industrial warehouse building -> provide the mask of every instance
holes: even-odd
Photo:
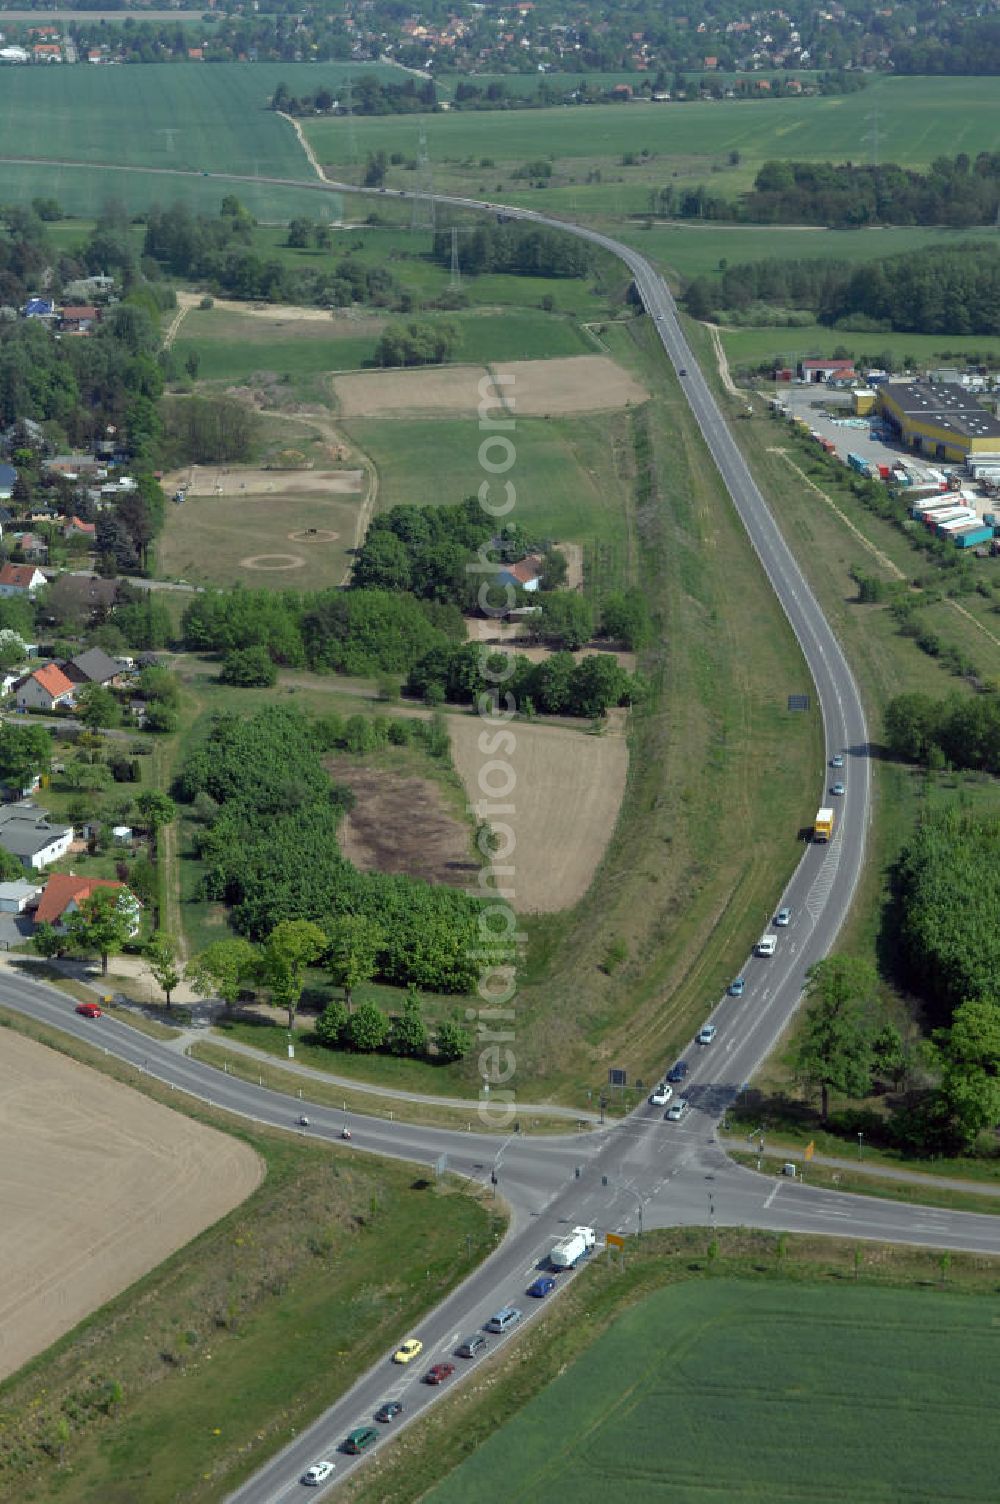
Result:
[[[889,427],[898,435],[905,446],[938,460],[961,463],[973,455],[1000,454],[1000,422],[984,410],[972,393],[951,383],[935,383],[919,381],[886,383],[878,388],[878,411]]]

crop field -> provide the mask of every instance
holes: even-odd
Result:
[[[866,159],[863,118],[878,109],[881,159],[911,166],[925,166],[937,156],[994,149],[1000,117],[1000,100],[989,79],[872,78],[862,95],[772,100],[557,108],[501,114],[467,112],[428,116],[426,123],[428,147],[439,181],[495,189],[498,181],[510,184],[510,167],[541,157],[552,158],[575,183],[560,188],[558,170],[551,188],[540,192],[523,183],[513,185],[513,196],[568,208],[567,195],[592,210],[642,211],[652,179],[662,182],[679,166],[682,177],[701,176],[725,165],[732,150],[741,154],[737,172],[722,172],[715,185],[724,190],[746,186],[761,162],[776,156],[838,161]],[[372,117],[354,122],[359,162],[373,149],[415,157],[418,127],[413,117]],[[322,163],[345,165],[349,158],[346,122],[337,119],[304,121],[303,128]],[[588,184],[585,177],[599,163],[616,169],[611,180]],[[631,168],[620,166],[624,152],[649,152],[653,161]],[[404,188],[413,178],[403,166],[389,171],[389,185]]]
[[[262,1164],[247,1146],[184,1117],[8,1029],[0,1056],[0,1118],[5,1146],[5,1210],[0,1232],[4,1278],[0,1309],[0,1378],[6,1376],[249,1196],[260,1181]]]
[[[545,1498],[596,1504],[611,1497],[626,1504],[661,1496],[685,1504],[806,1504],[844,1500],[988,1504],[996,1498],[995,1417],[1000,1397],[1000,1299],[920,1291],[782,1284],[774,1287],[721,1279],[667,1287],[629,1310],[514,1419],[479,1445],[472,1456],[426,1496],[429,1504],[493,1497],[495,1479],[502,1474],[507,1504],[531,1504]]]
[[[514,749],[504,755],[516,779],[516,791],[510,801],[514,812],[504,818],[513,833],[514,846],[504,862],[514,871],[506,880],[514,907],[522,913],[551,913],[574,906],[586,893],[613,834],[625,788],[628,766],[628,749],[621,720],[615,717],[601,737],[571,727],[519,724],[513,734]],[[473,804],[482,797],[481,769],[491,761],[480,745],[482,724],[476,716],[447,717],[453,760]]]
[[[515,433],[516,463],[507,476],[517,488],[517,519],[528,527],[538,527],[554,539],[586,545],[600,543],[613,547],[622,545],[625,492],[615,464],[627,437],[627,413],[575,417],[518,419]],[[473,417],[418,420],[400,418],[390,422],[368,419],[349,420],[342,425],[347,436],[375,462],[379,477],[378,507],[382,509],[405,503],[455,502],[475,493],[484,476],[478,459],[481,434]]]
[[[481,390],[494,393],[497,407],[505,403],[515,415],[538,416],[616,409],[645,401],[649,393],[621,367],[607,357],[595,355],[543,361],[504,362],[497,371],[494,385],[484,367],[440,367],[428,372],[419,370],[365,373],[336,377],[333,384],[341,417],[387,417],[418,412],[437,414],[463,412],[467,415],[477,414]]]

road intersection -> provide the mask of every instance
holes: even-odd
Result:
[[[685,1052],[692,1070],[682,1090],[693,1108],[683,1123],[664,1122],[663,1109],[642,1106],[620,1124],[559,1137],[514,1136],[501,1155],[498,1190],[510,1213],[510,1232],[494,1253],[415,1329],[425,1346],[421,1362],[400,1370],[386,1361],[360,1377],[353,1388],[230,1496],[234,1504],[276,1504],[298,1496],[300,1474],[319,1457],[333,1455],[351,1428],[370,1423],[373,1412],[385,1399],[404,1399],[404,1425],[436,1401],[441,1392],[418,1382],[427,1364],[451,1357],[455,1347],[506,1303],[518,1305],[531,1320],[545,1303],[523,1298],[525,1289],[554,1242],[576,1223],[592,1224],[601,1234],[680,1225],[742,1226],[1000,1254],[1000,1220],[984,1215],[935,1210],[835,1192],[758,1175],[733,1164],[717,1141],[716,1128],[725,1110],[773,1047],[798,1006],[807,969],[830,951],[851,904],[862,867],[870,810],[869,737],[861,699],[842,650],[752,477],[685,339],[670,292],[656,270],[638,252],[602,234],[527,210],[438,195],[438,202],[553,225],[602,246],[627,264],[757,556],[799,640],[823,714],[827,756],[844,753],[847,793],[841,804],[835,837],[829,846],[808,845],[787,889],[773,900],[793,912],[772,959],[748,959],[743,998],[722,1000],[711,1016],[719,1031],[713,1045]],[[105,1016],[96,1024],[76,1017],[67,998],[47,986],[2,975],[0,1004],[94,1043],[175,1089],[254,1120],[332,1141],[341,1139],[342,1113],[309,1105],[309,1128],[296,1130],[302,1102],[213,1070]],[[446,1154],[448,1169],[488,1188],[501,1140],[488,1136],[352,1116],[353,1143],[343,1151],[379,1153],[431,1166]],[[365,1461],[339,1456],[333,1485]],[[346,184],[291,184],[321,192],[359,191]],[[816,803],[823,803],[829,771],[817,768]],[[210,175],[228,184],[256,180],[229,174]]]

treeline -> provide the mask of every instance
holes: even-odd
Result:
[[[244,300],[293,301],[332,307],[356,303],[387,307],[399,296],[392,277],[384,267],[368,266],[347,254],[321,269],[284,265],[280,260],[260,255],[252,246],[255,222],[235,197],[228,194],[222,201],[218,216],[195,214],[183,203],[149,209],[143,253],[170,274],[198,280],[216,293]],[[313,242],[320,249],[329,249],[332,243],[330,228],[295,219],[289,229],[289,243],[300,247]]]
[[[395,323],[388,325],[377,344],[375,355],[376,363],[384,367],[409,367],[430,364],[439,364],[449,360],[459,340],[459,328],[448,319],[435,322],[412,321],[405,324]]]
[[[557,278],[585,277],[594,265],[590,246],[578,238],[546,227],[537,227],[514,221],[503,224],[481,226],[462,236],[461,247],[462,270],[464,274],[501,273]],[[435,234],[432,255],[439,265],[450,266],[452,245],[451,228],[443,228]]]
[[[228,905],[235,930],[253,940],[265,939],[283,920],[308,920],[323,926],[349,915],[364,917],[378,933],[374,975],[386,982],[441,992],[468,992],[480,972],[483,942],[478,921],[479,905],[460,890],[433,886],[408,876],[360,872],[339,855],[336,837],[338,822],[351,796],[333,786],[320,761],[328,743],[322,727],[290,708],[271,706],[250,717],[220,717],[203,743],[190,750],[176,780],[175,791],[200,823],[195,852],[203,868],[200,893],[207,899]]]
[[[485,653],[481,645],[469,643],[459,647],[433,650],[418,662],[407,679],[406,692],[430,703],[474,704],[484,695],[491,698],[498,692],[511,698],[519,713],[530,716],[535,712],[597,719],[605,716],[611,707],[635,704],[643,695],[643,681],[620,667],[613,655],[596,653],[576,661],[571,651],[558,652],[536,665],[523,654]]]
[[[504,562],[520,559],[538,545],[520,526],[509,524],[498,531],[476,496],[455,505],[399,505],[373,518],[364,542],[354,558],[351,589],[409,592],[425,601],[447,602],[464,608],[474,606],[481,582],[491,569],[469,569],[474,557],[483,550],[481,562],[495,568]]]
[[[993,695],[968,696],[956,694],[940,699],[918,692],[896,696],[886,707],[885,728],[887,747],[894,757],[934,768],[952,767],[1000,776],[1000,699]]]
[[[774,160],[763,163],[751,191],[734,200],[700,185],[686,188],[670,184],[652,194],[654,211],[669,217],[765,223],[796,223],[848,228],[871,224],[968,226],[994,223],[1000,206],[1000,153],[981,152],[974,160],[962,152],[953,159],[938,157],[924,173],[890,164],[838,164]]]
[[[694,317],[704,318],[723,312],[738,313],[762,304],[779,309],[806,309],[827,326],[878,332],[912,332],[942,334],[996,334],[1000,328],[1000,249],[990,242],[969,242],[949,247],[928,247],[856,266],[843,262],[819,260],[770,260],[724,268],[718,279],[696,278],[686,287],[685,306]]]
[[[401,82],[385,82],[366,72],[350,79],[350,113],[365,116],[421,113],[437,108],[437,93],[433,80],[418,80],[412,76]],[[293,96],[285,83],[280,82],[270,101],[270,109],[294,116],[312,116],[316,114],[346,114],[348,107],[348,93],[346,83],[335,97],[327,87],[321,87],[309,95]]]
[[[942,18],[942,32],[934,36],[899,40],[893,50],[894,71],[900,75],[1000,76],[1000,18],[983,16],[958,19]]]
[[[465,640],[461,614],[455,607],[417,600],[412,594],[382,590],[331,590],[305,594],[236,589],[228,592],[207,591],[192,598],[182,616],[183,645],[191,651],[224,653],[256,647],[265,649],[274,663],[289,667],[307,667],[316,671],[364,675],[384,673],[406,674],[426,653]]]

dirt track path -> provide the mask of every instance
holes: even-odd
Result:
[[[290,124],[307,158],[317,177],[326,182],[325,174],[302,130],[297,120],[284,112],[278,111],[279,116]]]
[[[188,313],[196,304],[199,300],[195,294],[179,290],[176,295],[178,305],[178,309],[166,331],[163,344],[164,349],[169,349],[173,344]]]

